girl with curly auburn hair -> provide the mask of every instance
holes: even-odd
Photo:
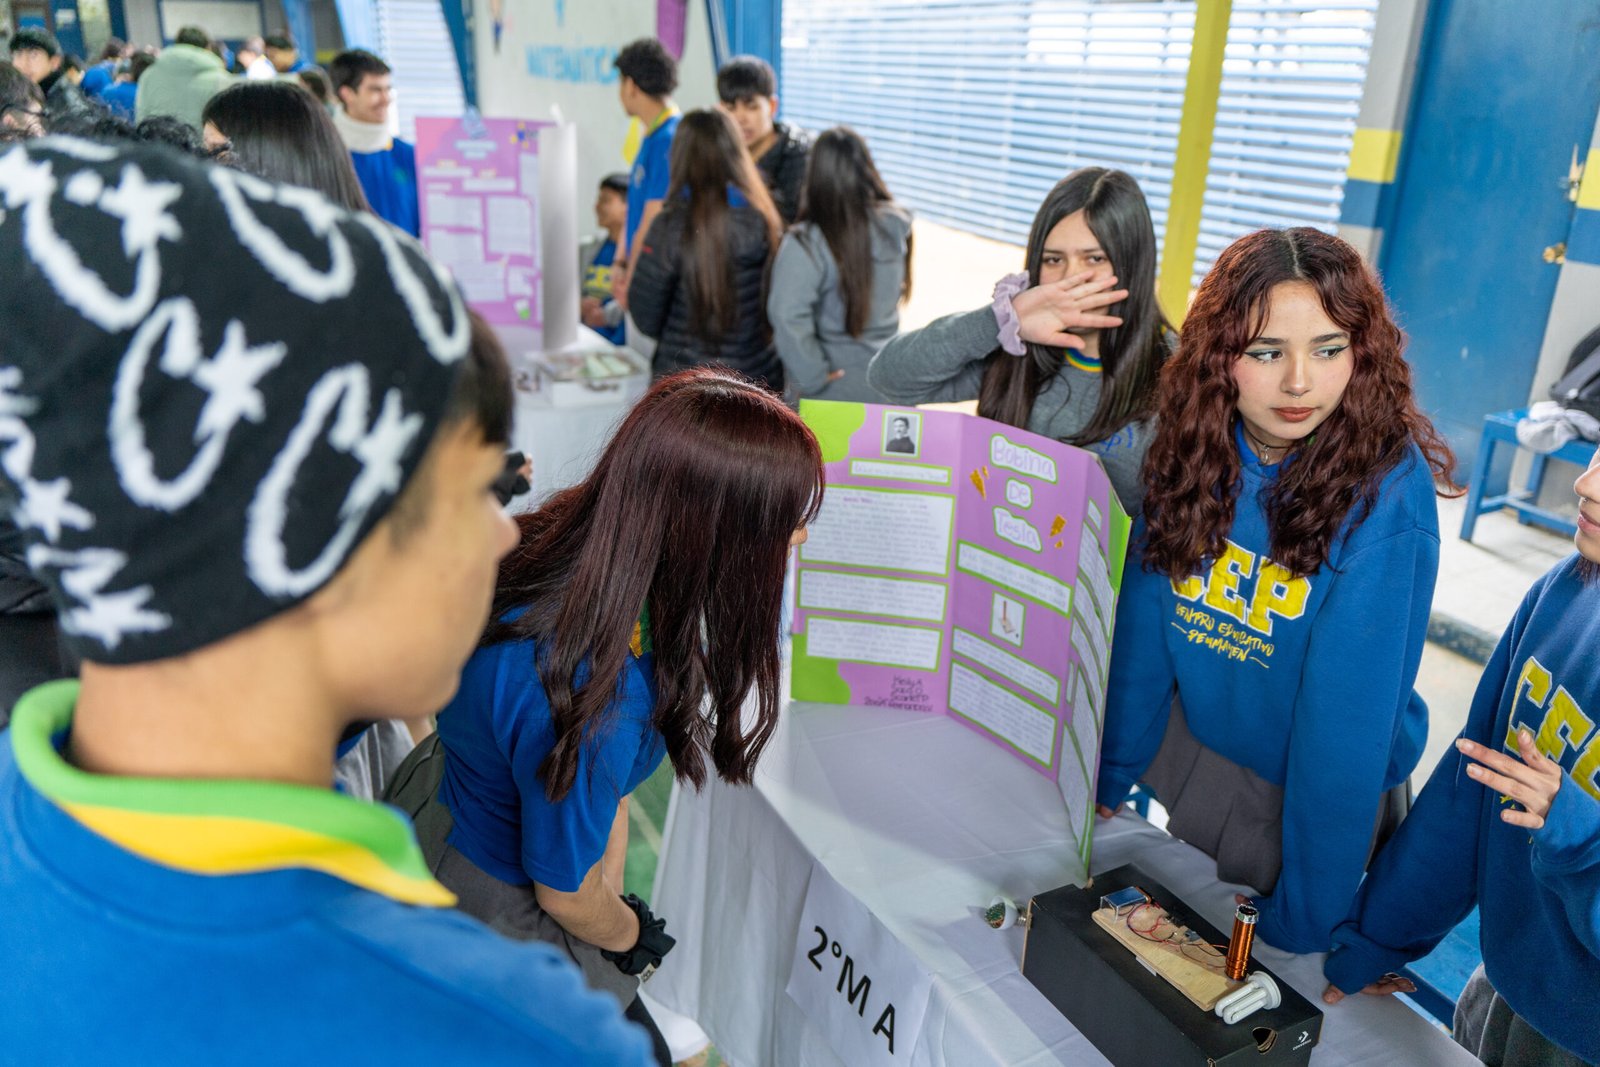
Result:
[[[1288,952],[1326,951],[1332,928],[1346,916],[1368,858],[1408,807],[1407,781],[1424,747],[1428,710],[1414,690],[1439,558],[1435,480],[1447,483],[1454,458],[1414,400],[1402,340],[1377,279],[1351,246],[1318,230],[1299,228],[1249,234],[1224,251],[1196,294],[1176,356],[1163,367],[1156,433],[1144,468],[1145,510],[1130,551],[1142,555],[1142,567],[1129,567],[1118,609],[1098,795],[1104,814],[1123,802],[1136,780],[1146,782],[1171,813],[1170,831],[1217,857],[1220,878],[1260,889],[1258,936]]]

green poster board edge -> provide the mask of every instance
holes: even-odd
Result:
[[[1110,496],[1112,512],[1110,536],[1110,568],[1111,584],[1115,593],[1120,595],[1120,588],[1125,566],[1127,550],[1131,531],[1132,521],[1121,505],[1114,491]]]
[[[865,406],[858,403],[807,400],[800,401],[799,414],[817,437],[823,461],[826,465],[842,461],[848,457],[850,439],[866,422]]]
[[[793,645],[790,692],[792,700],[812,703],[845,704],[850,703],[850,687],[839,674],[839,661],[814,657],[808,655],[806,633],[797,632],[792,635]]]

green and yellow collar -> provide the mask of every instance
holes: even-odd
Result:
[[[664,108],[648,126],[645,136],[653,134],[663,126],[668,120],[681,114],[681,110],[675,105],[670,105]]]
[[[635,658],[640,658],[647,652],[653,651],[651,637],[648,604],[644,604],[641,608],[640,616],[637,620],[630,639],[630,651]]]
[[[1102,361],[1097,357],[1091,358],[1081,351],[1069,348],[1066,352],[1065,356],[1067,364],[1073,368],[1091,373],[1100,373],[1102,369]]]
[[[54,682],[31,691],[16,705],[9,732],[18,769],[32,787],[92,832],[153,863],[200,875],[238,875],[299,868],[316,870],[404,903],[438,907],[452,907],[456,898],[431,876],[409,822],[398,811],[322,789],[265,781],[162,779],[91,775],[70,765],[56,748],[55,738],[70,728],[78,691],[77,681]]]

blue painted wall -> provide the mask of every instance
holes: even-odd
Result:
[[[55,29],[54,33],[64,52],[84,57],[85,45],[80,26],[76,0],[51,0],[50,6]]]
[[[445,23],[451,35],[455,56],[461,77],[464,98],[468,107],[477,107],[477,86],[470,15],[471,0],[442,0],[442,7]]]
[[[307,62],[314,62],[317,46],[314,22],[308,3],[304,0],[281,0],[288,31],[293,38],[301,58]]]
[[[781,85],[781,0],[711,0],[722,4],[730,54],[753,54],[768,61],[778,73]]]
[[[1568,0],[1539,5],[1540,17],[1530,18],[1523,5],[1494,0],[1433,0],[1429,11],[1389,226],[1380,251],[1380,267],[1402,326],[1410,336],[1410,353],[1420,400],[1465,463],[1471,463],[1485,414],[1527,404],[1560,270],[1540,258],[1543,248],[1569,239],[1578,211],[1561,186],[1575,147],[1580,161],[1586,157],[1600,99],[1600,26],[1593,3]],[[1353,186],[1346,198],[1367,192]]]

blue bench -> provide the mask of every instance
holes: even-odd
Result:
[[[1577,438],[1552,453],[1534,453],[1526,484],[1519,489],[1505,485],[1491,494],[1488,485],[1495,446],[1503,442],[1521,448],[1516,436],[1516,425],[1527,413],[1527,408],[1486,414],[1480,443],[1468,487],[1467,502],[1460,533],[1461,540],[1471,541],[1477,517],[1506,508],[1514,510],[1522,522],[1538,525],[1571,537],[1576,533],[1576,525],[1561,515],[1536,504],[1548,460],[1554,457],[1586,468],[1596,452],[1597,444]]]

